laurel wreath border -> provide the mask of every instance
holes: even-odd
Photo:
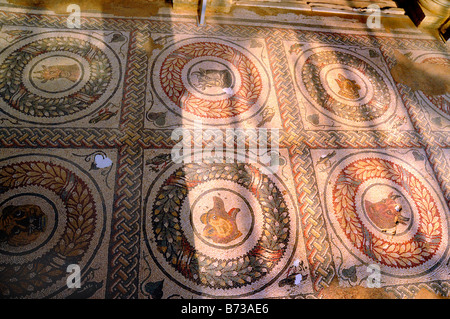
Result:
[[[111,81],[112,73],[111,65],[106,54],[102,52],[99,48],[84,40],[68,37],[53,37],[51,38],[40,39],[25,45],[8,56],[0,67],[0,96],[6,101],[15,109],[25,114],[37,117],[57,117],[64,116],[76,113],[90,107],[93,101],[87,102],[75,97],[76,93],[86,96],[90,96],[95,100],[105,93]],[[61,50],[84,56],[90,52],[94,52],[88,60],[91,70],[90,78],[84,86],[77,92],[65,97],[59,98],[48,98],[42,97],[28,91],[22,83],[22,72],[26,65],[34,58],[44,53],[51,52],[63,51]],[[27,93],[14,105],[10,103],[14,96],[22,91]],[[32,53],[26,50],[31,49]]]
[[[333,210],[342,230],[355,247],[370,257],[387,266],[398,268],[409,268],[418,266],[430,259],[437,251],[440,245],[442,237],[442,228],[441,219],[438,208],[431,194],[415,176],[403,167],[390,161],[377,158],[366,158],[352,162],[342,169],[336,180],[337,181],[332,190],[332,196]],[[419,216],[417,233],[411,239],[402,243],[394,243],[376,236],[364,227],[356,212],[355,196],[362,182],[375,178],[381,178],[394,182],[408,192],[414,202]]]
[[[238,288],[251,284],[267,275],[281,259],[287,248],[290,232],[290,218],[287,205],[281,193],[273,181],[253,167],[247,164],[238,164],[187,164],[178,169],[167,178],[158,191],[152,210],[151,222],[157,248],[171,267],[196,284],[214,288],[227,289]],[[250,190],[260,203],[263,214],[264,224],[262,234],[253,248],[245,255],[231,259],[219,259],[208,256],[195,250],[187,240],[182,229],[179,211],[190,190],[202,183],[215,179],[225,180],[236,183]]]

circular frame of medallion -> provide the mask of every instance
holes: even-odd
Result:
[[[3,204],[13,200],[12,192],[18,192],[22,189],[33,197],[39,192],[45,197],[44,201],[52,201],[54,197],[58,198],[54,205],[48,205],[64,211],[58,211],[52,227],[38,245],[33,245],[29,250],[26,242],[23,252],[18,251],[20,247],[14,247],[14,251],[5,251],[4,242],[1,253],[2,259],[0,266],[0,277],[12,279],[0,285],[0,292],[6,297],[35,298],[36,296],[52,298],[67,289],[66,282],[67,275],[66,268],[68,264],[80,264],[82,277],[86,272],[102,242],[106,226],[106,209],[103,196],[97,183],[84,169],[77,164],[55,155],[43,154],[33,154],[33,156],[49,158],[49,161],[27,160],[28,155],[17,155],[2,159],[0,163],[7,162],[0,167],[1,182],[0,187],[0,199]],[[9,224],[15,222],[14,218],[8,216]],[[26,203],[15,204],[24,207],[31,206]],[[32,205],[39,204],[35,200]],[[3,214],[6,207],[2,207]],[[49,216],[47,212],[47,221]]]
[[[450,94],[448,93],[444,95],[434,96],[426,94],[419,90],[413,92],[417,97],[423,101],[440,115],[449,121],[450,121]],[[426,63],[442,65],[450,66],[450,54],[436,53],[427,53],[420,55],[414,59],[414,62],[419,63]]]
[[[294,66],[296,86],[318,112],[334,121],[353,127],[374,127],[388,121],[396,114],[398,97],[393,89],[393,83],[386,73],[366,57],[352,51],[340,48],[327,46],[320,46],[311,48],[302,52],[295,62]],[[334,75],[333,79],[327,78],[330,74]]]
[[[434,188],[421,173],[413,168],[401,158],[375,151],[363,151],[357,154],[350,154],[344,157],[333,165],[327,178],[325,187],[326,215],[330,225],[340,242],[351,255],[363,264],[377,263],[383,266],[381,273],[392,277],[403,278],[412,278],[425,275],[436,269],[447,256],[449,249],[447,237],[449,226],[445,214],[445,205]],[[365,190],[372,180],[376,184],[395,188],[408,202],[413,211],[415,224],[408,226],[407,230],[397,236],[383,232],[378,228],[363,222],[368,219],[359,215],[362,207],[360,203],[363,191],[358,189],[366,183]],[[379,206],[378,210],[379,214],[384,214],[388,207],[393,210],[388,201],[384,200],[373,204],[374,207]]]
[[[221,39],[212,37],[204,38],[196,37],[181,40],[163,49],[153,61],[150,74],[150,80],[153,91],[160,101],[169,111],[177,116],[183,116],[183,120],[191,122],[200,119],[207,119],[209,125],[215,126],[234,123],[249,119],[257,115],[267,103],[271,89],[271,81],[268,71],[255,55],[240,45]],[[202,68],[193,72],[189,72],[195,65],[209,60],[212,67],[208,69]],[[212,94],[206,91],[214,89]]]
[[[277,187],[282,186],[287,190],[283,182],[275,175],[275,183],[251,164],[228,164],[224,163],[196,164],[191,163],[183,165],[168,165],[155,179],[149,189],[144,201],[144,220],[147,226],[143,230],[146,244],[150,254],[161,271],[179,286],[195,294],[217,298],[242,297],[253,295],[274,283],[287,268],[292,259],[298,243],[298,216],[292,196],[288,191],[289,202]],[[184,206],[190,192],[204,183],[215,179],[225,183],[233,183],[249,189],[258,202],[263,216],[254,217],[263,221],[262,230],[255,233],[260,237],[253,240],[255,246],[246,248],[246,252],[238,256],[231,254],[230,259],[223,259],[208,255],[207,249],[199,251],[189,239],[197,234],[186,234],[179,210]],[[233,178],[234,174],[239,172],[240,178]],[[296,210],[290,214],[288,207]],[[215,250],[221,248],[210,247]]]
[[[0,99],[3,106],[0,110],[6,115],[18,120],[32,124],[47,125],[56,125],[70,123],[92,115],[104,106],[118,91],[122,77],[122,67],[119,56],[107,43],[93,36],[78,32],[54,31],[56,32],[43,32],[18,39],[0,52]],[[74,59],[73,63],[67,62]]]

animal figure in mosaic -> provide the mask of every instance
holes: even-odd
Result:
[[[219,70],[209,69],[205,70],[201,68],[198,70],[200,71],[192,72],[192,76],[196,76],[197,82],[196,87],[202,89],[200,90],[205,90],[206,88],[217,87],[222,88],[222,89],[231,87],[233,82],[231,73],[227,70]]]
[[[316,165],[321,165],[325,167],[321,168],[321,171],[324,171],[332,166],[334,162],[332,164],[331,159],[332,158],[336,155],[336,151],[333,151],[325,155],[323,155],[317,160]]]
[[[75,64],[69,65],[54,65],[50,66],[42,65],[42,70],[34,72],[34,74],[38,74],[37,80],[41,80],[41,83],[45,83],[48,81],[52,81],[56,79],[66,79],[72,82],[76,82],[79,78],[81,73],[79,66]]]
[[[389,229],[395,228],[399,224],[406,224],[410,219],[401,215],[402,208],[395,200],[401,196],[397,195],[394,195],[392,191],[386,198],[373,204],[370,200],[365,200],[364,204],[366,212],[371,221],[372,221],[380,228],[384,230]]]
[[[103,109],[99,111],[98,115],[89,120],[89,123],[94,124],[95,124],[102,121],[106,121],[113,117],[117,115],[118,111],[113,112],[108,109]]]
[[[301,52],[303,44],[298,43],[294,43],[296,44],[291,45],[289,51],[290,54],[295,53],[295,54],[299,54]]]
[[[305,266],[303,261],[296,260],[292,266],[290,266],[288,270],[284,279],[280,280],[279,284],[279,287],[283,287],[287,285],[291,287],[298,285],[302,282],[306,281],[308,274],[305,273],[307,269],[307,267]]]
[[[45,231],[47,220],[46,216],[39,206],[29,204],[31,205],[9,205],[2,210],[0,217],[0,242],[6,242],[12,246],[24,246],[36,240],[41,233]]]
[[[214,195],[213,200],[214,204],[213,208],[206,213],[202,215],[200,219],[202,223],[206,225],[203,231],[203,235],[207,238],[211,239],[216,243],[224,244],[228,243],[241,236],[242,234],[238,229],[236,221],[236,217],[240,210],[239,208],[233,208],[227,212],[225,209],[224,203],[222,199]]]
[[[156,172],[157,172],[165,168],[171,161],[172,160],[170,152],[169,154],[161,154],[147,160],[145,164],[149,166],[151,171]]]
[[[341,90],[337,93],[341,96],[350,99],[358,99],[360,96],[358,91],[362,88],[355,82],[357,81],[353,80],[347,78],[341,74],[338,74],[338,78],[334,80],[337,82],[337,83],[340,89]]]
[[[405,123],[407,122],[407,120],[406,116],[399,116],[397,115],[392,122],[393,122],[392,126],[391,126],[393,130],[395,130],[401,126]]]
[[[262,113],[262,120],[258,123],[257,127],[261,127],[265,124],[271,121],[273,118],[275,114],[274,109],[270,107],[265,109],[264,109]]]

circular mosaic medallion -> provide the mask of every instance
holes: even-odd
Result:
[[[437,95],[433,95],[425,94],[421,91],[415,91],[415,94],[419,96],[433,109],[439,114],[448,120],[450,120],[450,94]],[[419,63],[434,64],[450,67],[450,55],[434,54],[424,54],[415,59],[415,62]]]
[[[267,71],[255,56],[244,48],[230,42],[214,38],[193,38],[179,41],[163,50],[158,56],[153,64],[152,71],[152,82],[153,88],[159,98],[170,111],[188,120],[205,119],[217,125],[250,118],[256,114],[263,108],[267,101],[270,89],[270,83]]]
[[[338,48],[319,47],[304,51],[299,57],[295,64],[297,86],[306,97],[320,113],[346,125],[364,127],[377,125],[390,119],[396,113],[396,95],[392,93],[392,83],[382,70],[367,58],[351,51]]]
[[[84,271],[91,261],[100,244],[105,227],[104,220],[105,208],[96,204],[103,202],[96,183],[78,167],[57,157],[51,157],[51,161],[43,161],[27,160],[27,156],[19,156],[0,161],[0,293],[4,298],[49,297],[66,288],[67,266],[76,263]]]
[[[398,277],[418,276],[431,271],[442,261],[448,249],[448,228],[445,208],[437,192],[424,177],[406,162],[396,157],[388,156],[375,152],[362,152],[358,154],[349,155],[336,163],[330,173],[326,187],[327,217],[335,233],[349,253],[365,263],[377,263],[383,265],[383,270],[386,274]]]
[[[93,37],[82,34],[63,32],[51,32],[28,37],[20,40],[3,50],[0,54],[0,96],[4,106],[2,110],[8,115],[20,120],[35,124],[60,124],[74,121],[87,116],[97,111],[115,94],[121,79],[121,70],[120,61],[115,53],[106,43]]]
[[[297,217],[291,196],[283,183],[275,177],[271,179],[254,166],[247,164],[203,164],[172,165],[162,172],[149,189],[145,204],[145,236],[148,248],[153,258],[163,272],[180,286],[200,295],[219,297],[224,296],[247,296],[258,292],[274,282],[285,269],[290,261],[297,245]]]

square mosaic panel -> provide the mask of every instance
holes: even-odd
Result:
[[[248,297],[252,298],[294,296],[313,292],[299,218],[299,212],[292,189],[295,189],[290,166],[286,160],[288,155],[286,150],[280,150],[280,165],[277,174],[266,174],[262,163],[195,163],[175,164],[170,159],[170,155],[165,151],[147,150],[145,154],[146,164],[144,175],[143,196],[143,247],[141,267],[141,282],[144,288],[140,292],[142,297],[152,297],[157,286],[164,298],[219,297]]]
[[[381,285],[388,285],[439,280],[448,280],[448,209],[423,149],[405,149],[368,150],[313,150],[312,152],[322,203],[325,211],[327,226],[332,242],[332,250],[338,276],[341,284],[346,286],[367,285],[368,269],[369,265],[377,265],[381,271]]]
[[[2,122],[5,126],[35,126],[100,127],[118,127],[123,91],[123,84],[129,36],[128,32],[72,30],[74,29],[58,30],[43,28],[27,28],[11,26],[3,26],[0,36],[0,45],[3,49],[0,54],[0,65],[2,82],[0,86],[1,103],[0,114]]]
[[[152,128],[171,128],[179,126],[192,127],[196,122],[206,126],[223,127],[281,127],[280,116],[264,39],[258,38],[242,38],[205,36],[199,37],[175,35],[152,34],[155,49],[153,49],[148,80],[150,87],[150,93],[147,98],[145,127]]]

